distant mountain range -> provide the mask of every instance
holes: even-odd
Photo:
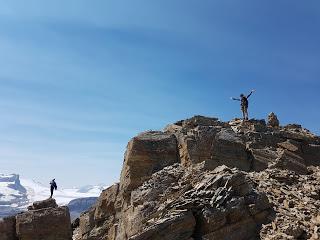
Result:
[[[18,213],[25,210],[32,202],[47,199],[50,194],[49,187],[33,180],[20,178],[18,174],[0,174],[0,218]],[[95,203],[96,198],[100,195],[101,192],[106,186],[102,184],[98,185],[90,185],[79,188],[59,189],[54,192],[54,197],[59,205],[68,205],[72,200],[71,214],[73,218],[77,216]]]

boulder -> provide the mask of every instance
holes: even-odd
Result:
[[[149,131],[141,134],[131,140],[128,144],[123,167],[121,174],[120,186],[120,190],[125,192],[128,194],[134,189],[141,185],[144,181],[148,180],[153,173],[158,171],[165,167],[173,164],[179,162],[178,155],[177,142],[175,137],[173,134],[156,131]]]
[[[196,128],[185,132],[181,131],[175,133],[177,137],[181,162],[185,166],[191,166],[200,163],[204,161],[208,162],[212,161],[211,165],[219,165],[224,164],[231,167],[237,167],[243,170],[249,170],[251,165],[250,159],[245,144],[239,136],[229,128],[221,128],[221,126],[197,126]]]
[[[56,202],[52,199],[41,202],[38,202],[33,205],[33,209],[37,210],[30,210],[24,213],[18,214],[16,217],[16,231],[17,235],[20,240],[44,240],[42,239],[51,240],[67,240],[72,239],[72,232],[69,211],[67,207],[55,207],[55,203]],[[48,207],[53,205],[54,207]]]
[[[182,131],[176,134],[178,140],[178,144],[179,152],[181,163],[185,166],[190,166],[207,160],[211,160],[212,153],[212,147],[214,143],[216,134],[219,130],[215,128],[202,126],[192,130],[186,132]]]
[[[302,147],[301,143],[298,142],[290,139],[288,139],[288,140],[284,142],[278,143],[278,146],[283,149],[285,149],[292,152],[297,153],[302,153]]]
[[[55,208],[59,206],[56,203],[55,199],[51,198],[41,201],[37,201],[35,202],[30,206],[28,208],[28,210],[35,210],[47,208]]]
[[[301,174],[307,174],[308,172],[307,166],[305,160],[299,155],[294,153],[287,150],[282,150],[279,156],[274,163],[269,166],[273,168],[285,169],[296,172],[296,173]]]
[[[261,133],[253,132],[249,132],[246,134],[242,136],[244,141],[246,142],[247,148],[254,149],[263,149],[268,148],[272,150],[276,149],[277,148],[279,143],[286,141],[287,139],[282,136],[279,132],[275,131],[268,131]]]
[[[241,138],[236,135],[232,130],[226,129],[228,130],[222,130],[216,134],[214,143],[212,147],[211,158],[212,160],[218,162],[218,165],[226,165],[230,167],[236,167],[242,170],[249,171],[252,163],[245,145]]]
[[[311,165],[316,166],[320,166],[320,145],[316,144],[303,144],[302,147],[303,156],[305,160],[307,165],[309,166]]]
[[[272,112],[268,115],[268,121],[267,125],[270,127],[277,128],[280,126],[278,118],[276,114]]]
[[[269,165],[274,164],[279,156],[279,153],[276,151],[269,149],[271,148],[254,149],[255,148],[251,149],[250,150],[252,157],[252,170],[257,171],[261,171],[267,168],[268,168]]]
[[[15,217],[8,217],[1,220],[0,221],[0,239],[3,240],[17,240],[16,232],[15,228],[16,222]]]

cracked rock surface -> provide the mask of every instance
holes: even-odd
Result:
[[[140,134],[129,142],[125,156],[120,181],[104,191],[95,206],[80,217],[80,227],[75,231],[74,240],[98,240],[102,239],[113,240],[134,240],[161,239],[172,240],[259,239],[319,239],[320,220],[319,207],[320,192],[319,188],[320,156],[320,138],[298,124],[291,124],[281,127],[277,117],[274,113],[269,116],[268,123],[263,120],[254,120],[244,121],[237,119],[227,122],[220,121],[216,118],[197,116],[168,125],[163,131],[151,131]]]

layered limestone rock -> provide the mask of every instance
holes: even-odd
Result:
[[[222,122],[217,119],[198,116],[169,125],[162,131],[152,131],[143,133],[132,139],[128,145],[119,183],[108,188],[101,195],[96,205],[80,217],[80,225],[75,239],[88,240],[126,240],[165,239],[169,240],[214,239],[283,239],[275,238],[278,227],[272,226],[289,218],[289,225],[282,224],[286,229],[286,236],[299,236],[305,239],[319,233],[316,211],[309,211],[313,222],[297,229],[291,227],[301,223],[287,217],[285,210],[279,206],[284,198],[274,199],[272,186],[267,182],[273,177],[272,173],[282,173],[280,178],[271,182],[284,193],[295,195],[290,189],[296,190],[290,182],[290,175],[298,176],[298,179],[307,179],[311,181],[312,166],[320,166],[320,138],[299,125],[291,124],[283,127],[278,124],[278,120],[275,115],[269,117],[268,125],[264,120],[254,120],[244,121],[237,119],[227,122]],[[314,197],[318,197],[318,188],[314,180],[313,185],[309,187]],[[307,206],[318,210],[316,199]],[[291,206],[292,198],[288,198],[286,205]],[[308,218],[307,214],[302,216]]]
[[[244,173],[224,166],[211,170],[211,168],[207,169],[205,164],[200,163],[187,170],[182,165],[176,164],[165,168],[152,175],[143,185],[132,191],[130,202],[119,214],[115,213],[116,198],[112,197],[108,198],[106,196],[113,196],[116,191],[116,185],[109,188],[102,195],[101,203],[96,208],[81,216],[80,227],[82,239],[129,239],[133,240],[162,239],[177,239],[186,240],[192,238],[199,239],[203,237],[207,239],[248,239],[258,236],[260,227],[262,223],[268,222],[268,217],[272,211],[271,207],[265,195],[255,190]],[[249,230],[247,224],[252,224]],[[105,213],[101,214],[104,209]]]
[[[121,174],[120,189],[125,192],[129,194],[131,190],[135,189],[150,177],[153,173],[158,171],[165,167],[173,164],[179,161],[178,156],[176,139],[174,135],[165,133],[164,132],[150,131],[141,134],[131,140],[128,144],[123,167]]]
[[[255,190],[247,179],[246,174],[235,169],[231,169],[225,166],[221,166],[213,170],[207,169],[205,165],[200,163],[187,171],[180,165],[176,165],[166,168],[159,172],[153,175],[152,179],[145,183],[132,193],[131,202],[134,208],[137,216],[144,216],[140,220],[136,220],[132,228],[130,235],[135,234],[128,239],[190,239],[191,237],[197,239],[249,239],[258,236],[258,230],[262,223],[267,222],[267,218],[272,211],[271,207],[265,195]],[[247,224],[252,225],[249,230]],[[156,191],[152,186],[157,186]]]
[[[24,240],[72,240],[72,232],[70,220],[70,216],[69,211],[67,207],[58,207],[54,199],[48,199],[48,200],[36,202],[31,206],[29,207],[27,212],[21,213],[15,216],[16,217],[7,218],[0,222],[0,239],[3,240],[17,240],[15,239]]]

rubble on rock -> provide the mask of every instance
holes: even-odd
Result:
[[[318,239],[319,230],[319,193],[320,138],[299,125],[293,124],[281,127],[275,114],[270,114],[267,124],[264,120],[253,120],[245,121],[236,119],[226,123],[214,118],[198,116],[168,125],[163,132],[146,132],[137,136],[129,142],[125,156],[120,182],[106,189],[101,195],[96,206],[80,216],[80,227],[75,230],[74,240],[127,240],[165,239],[169,240],[216,239]]]
[[[265,195],[255,190],[252,186],[245,173],[223,166],[219,167],[214,170],[207,170],[204,164],[200,163],[187,170],[179,164],[167,167],[152,175],[143,185],[132,191],[130,202],[124,210],[120,213],[121,217],[117,220],[117,216],[113,215],[115,201],[110,198],[106,198],[107,203],[103,206],[109,206],[103,219],[94,213],[104,210],[98,207],[81,216],[80,229],[83,239],[129,239],[133,240],[156,239],[185,239],[201,237],[216,239],[224,239],[225,232],[229,232],[228,239],[248,239],[258,235],[261,224],[268,221],[267,217],[271,214],[271,207]],[[112,186],[104,196],[109,195],[114,191]],[[117,232],[110,231],[114,225],[118,226]],[[94,222],[93,229],[90,229],[90,223]],[[247,224],[252,225],[248,230]],[[106,231],[105,227],[110,228]]]
[[[287,170],[269,169],[259,173],[253,172],[249,174],[250,178],[256,183],[256,187],[261,191],[265,192],[269,200],[273,204],[276,215],[274,220],[270,223],[263,226],[260,234],[262,239],[319,239],[320,235],[320,167],[310,167],[308,175],[300,175]]]
[[[231,169],[225,166],[219,167],[213,170],[207,170],[204,164],[194,165],[188,172],[179,165],[166,168],[153,175],[151,179],[136,190],[132,192],[131,203],[136,208],[141,207],[141,213],[137,213],[144,216],[146,222],[143,226],[145,230],[135,235],[132,239],[188,239],[191,237],[209,239],[225,239],[225,232],[228,232],[228,239],[248,239],[255,236],[258,232],[260,224],[267,221],[267,218],[271,212],[271,207],[265,195],[253,189],[245,174],[235,169]],[[174,233],[168,234],[168,231],[163,231],[163,236],[158,232],[168,220],[170,223],[170,228]],[[152,203],[155,207],[152,212],[149,208],[144,209],[145,202]],[[181,222],[180,218],[184,219],[186,227],[180,229]],[[155,192],[153,186],[158,186]],[[252,224],[249,230],[247,224]],[[145,234],[150,238],[144,238]],[[180,221],[175,220],[177,217]],[[178,225],[177,230],[175,225]]]

